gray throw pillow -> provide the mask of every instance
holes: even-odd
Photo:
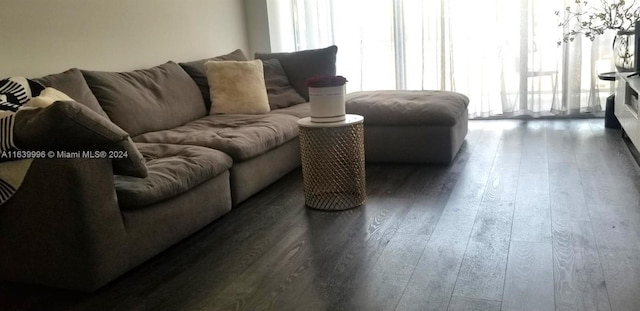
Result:
[[[290,106],[306,102],[306,100],[292,87],[286,74],[280,63],[277,59],[263,60],[264,76],[269,104],[271,110],[289,107]]]
[[[72,101],[57,101],[45,108],[20,110],[15,114],[14,133],[15,146],[22,150],[79,151],[105,151],[113,156],[114,174],[138,177],[146,177],[148,173],[144,158],[135,146],[127,133],[109,120],[82,104]]]
[[[333,45],[322,49],[306,50],[288,53],[256,53],[254,58],[263,60],[274,59],[278,59],[287,75],[290,83],[299,94],[308,101],[309,99],[308,89],[305,83],[307,79],[315,76],[336,75],[336,62],[337,46]]]
[[[34,80],[46,87],[52,87],[62,92],[70,97],[75,101],[84,105],[90,108],[98,114],[108,118],[107,115],[90,89],[85,80],[80,70],[76,68],[73,68],[61,73],[48,75]]]
[[[210,111],[211,104],[210,95],[210,91],[205,66],[204,64],[208,61],[247,61],[248,59],[244,53],[239,48],[231,53],[210,58],[188,62],[180,63],[179,64],[195,82],[201,92],[205,105],[207,111]]]

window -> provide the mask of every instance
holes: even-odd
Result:
[[[459,92],[469,96],[471,100],[469,111],[471,117],[532,115],[537,116],[566,115],[600,111],[606,97],[614,91],[612,83],[597,80],[597,73],[614,70],[611,61],[611,33],[598,38],[593,43],[584,37],[559,47],[556,43],[561,34],[555,12],[574,2],[553,0],[368,0],[270,0],[270,24],[282,26],[272,28],[272,47],[281,51],[317,48],[335,44],[339,47],[337,68],[340,74],[349,78],[348,91],[388,89],[447,90]]]

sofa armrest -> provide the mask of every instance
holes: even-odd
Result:
[[[128,264],[126,232],[115,192],[111,161],[102,159],[36,159],[32,163],[22,185],[10,200],[0,206],[0,279],[51,286],[84,291],[93,291],[121,274],[128,269]]]

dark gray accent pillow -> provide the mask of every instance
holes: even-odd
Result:
[[[333,45],[322,49],[306,50],[288,53],[256,53],[254,58],[263,60],[272,59],[278,59],[287,75],[290,83],[299,94],[308,101],[309,100],[308,89],[305,83],[307,79],[315,76],[326,75],[336,75],[336,62],[337,46]]]
[[[248,59],[244,53],[239,48],[231,53],[211,58],[203,59],[179,64],[195,82],[200,90],[206,106],[206,111],[210,111],[211,104],[209,84],[207,78],[206,69],[204,64],[208,61],[247,61]]]
[[[82,71],[86,81],[102,107],[112,121],[123,129],[133,137],[148,132],[171,129],[207,115],[204,103],[197,86],[187,73],[177,64],[171,61],[162,65],[146,69],[127,72],[116,72]]]
[[[105,112],[101,107],[98,101],[87,84],[80,70],[76,68],[73,68],[61,73],[48,75],[34,80],[46,87],[52,87],[64,93],[70,97],[75,101],[84,105],[90,108],[97,113],[108,118],[107,114]]]
[[[144,159],[126,132],[106,118],[100,115],[84,105],[73,101],[57,101],[45,108],[37,109],[26,109],[18,111],[15,116],[14,133],[14,140],[17,148],[24,150],[49,150],[54,151],[58,150],[75,151],[115,151],[115,157],[123,156],[126,150],[126,157],[113,159],[114,174],[145,178],[148,174]]]
[[[291,85],[285,72],[280,63],[277,59],[263,60],[264,77],[267,91],[269,105],[271,110],[289,107],[290,106],[307,102]]]

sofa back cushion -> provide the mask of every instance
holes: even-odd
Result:
[[[293,87],[304,99],[309,100],[308,89],[306,85],[306,80],[315,76],[336,75],[336,64],[337,46],[333,45],[326,48],[300,51],[287,53],[255,53],[255,58],[263,60],[276,59],[280,62],[288,78],[290,83]]]
[[[46,87],[51,87],[60,91],[72,98],[75,101],[88,107],[95,112],[104,117],[108,118],[106,113],[101,107],[93,93],[92,93],[83,76],[80,70],[75,67],[64,72],[45,76],[34,80]]]
[[[82,71],[86,81],[102,107],[112,121],[123,129],[133,137],[147,132],[171,129],[207,115],[204,103],[198,88],[194,82],[184,70],[174,62],[168,62],[162,65],[147,69],[127,72]]]

